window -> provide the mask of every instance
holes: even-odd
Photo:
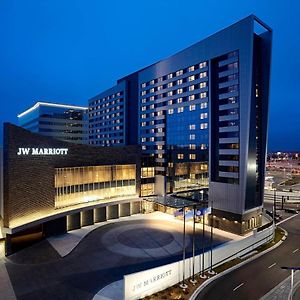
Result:
[[[146,138],[144,137],[142,137],[141,140],[141,142],[146,142]]]
[[[189,157],[191,160],[195,160],[196,158],[196,154],[189,154]]]
[[[200,127],[201,130],[209,128],[208,127],[208,123],[202,123],[201,122]]]
[[[151,88],[150,91],[150,93],[154,93],[155,89],[153,88]]]
[[[163,77],[159,77],[157,80],[158,82],[162,82],[163,81]]]
[[[154,107],[154,104],[152,104],[148,107],[151,109],[154,109],[155,105]]]
[[[142,88],[144,88],[146,87],[146,83],[142,83],[141,87],[142,85]]]
[[[146,150],[146,146],[144,144],[142,147],[142,150]]]
[[[200,115],[200,119],[206,119],[208,117],[208,113],[201,113]]]
[[[191,150],[195,150],[196,149],[196,145],[194,144],[189,144],[189,149]]]
[[[207,108],[207,102],[204,102],[200,104],[200,108],[203,109]]]
[[[201,94],[200,92],[200,98],[203,99],[201,98],[206,98],[206,92],[202,92]]]
[[[189,108],[190,111],[194,111],[196,109],[196,105],[190,105]]]
[[[142,122],[141,125],[143,127],[147,126],[146,125],[146,122]]]
[[[171,73],[169,74],[168,74],[167,78],[170,79],[174,78],[173,77],[173,74]]]
[[[158,128],[157,131],[158,133],[162,133],[163,132],[163,128]]]
[[[180,160],[184,159],[184,154],[180,153],[177,154],[177,159]]]
[[[167,94],[167,96],[172,96],[173,95],[173,91],[169,91]]]
[[[199,74],[201,75],[198,77],[203,78],[207,77],[207,72],[203,72]]]
[[[177,99],[177,103],[182,103],[183,99],[181,97]]]
[[[193,72],[195,70],[195,66],[191,66],[188,68],[189,72]]]
[[[191,130],[195,130],[196,129],[196,125],[195,124],[191,124],[190,126],[189,124],[189,129]]]
[[[173,100],[169,100],[168,103],[168,105],[172,105],[173,104]]]
[[[162,150],[163,148],[163,146],[161,145],[157,145],[157,150]]]
[[[157,114],[157,116],[159,116],[163,115],[163,111],[158,111]]]
[[[182,113],[184,111],[184,107],[178,107],[177,111],[178,113]]]
[[[163,154],[161,153],[160,153],[156,156],[161,159],[163,158]]]
[[[174,113],[174,109],[169,109],[168,112],[168,114],[173,114]]]
[[[195,140],[195,134],[190,134],[189,137],[190,140]]]
[[[152,96],[148,99],[151,101],[155,100],[154,99],[154,96]]]
[[[146,106],[142,106],[142,111],[145,111],[146,110]]]
[[[189,97],[189,101],[191,101],[195,100],[195,95],[190,95]]]
[[[203,62],[199,64],[199,67],[200,69],[206,67],[207,66],[207,62]]]
[[[157,87],[158,92],[159,91],[163,89],[163,86],[161,85]]]
[[[150,83],[150,85],[153,85],[155,83],[154,80],[151,80]]]
[[[180,79],[178,80],[177,81],[177,85],[180,85],[184,82],[182,81],[184,80]]]
[[[207,86],[206,82],[201,82],[200,84],[200,88],[205,88]]]
[[[176,72],[176,76],[179,76],[183,74],[183,70],[180,70]]]
[[[150,137],[149,141],[150,139],[150,142],[154,142],[155,138],[154,140],[154,137]]]
[[[143,96],[146,95],[146,91],[142,91],[141,95]]]
[[[200,149],[201,147],[201,151],[202,150],[208,149],[207,148],[206,144],[201,144]]]
[[[142,114],[141,118],[144,119],[146,118],[146,114]]]
[[[196,86],[193,85],[189,86],[189,91],[194,91],[195,87]]]
[[[183,89],[177,89],[177,94],[179,94],[183,93]]]
[[[189,76],[188,79],[189,83],[191,81],[193,81],[195,80],[195,76],[193,75],[191,76]]]
[[[169,88],[173,87],[173,82],[169,82],[171,83],[168,83],[167,87]]]

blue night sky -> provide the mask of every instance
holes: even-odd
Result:
[[[272,63],[269,144],[269,150],[300,150],[299,126],[300,112],[299,98],[300,42],[300,5],[298,0],[270,1],[192,0],[183,1],[171,0],[134,1],[66,0],[0,0],[0,34],[1,38],[0,57],[0,89],[1,109],[0,120],[2,133],[2,122],[7,121],[17,123],[16,115],[38,100],[81,105],[86,105],[88,99],[115,84],[117,79],[159,60],[163,59],[188,46],[253,13],[274,29]]]

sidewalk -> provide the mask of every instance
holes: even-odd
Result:
[[[275,287],[260,299],[261,300],[287,300],[290,298],[288,298],[290,293],[291,285],[291,276],[290,276],[284,280]],[[300,282],[300,272],[298,271],[294,273],[294,286],[295,288],[296,284]],[[296,287],[299,288],[299,287],[300,286]]]

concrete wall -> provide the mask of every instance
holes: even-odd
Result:
[[[187,258],[184,264],[182,260],[177,262],[135,273],[124,276],[124,300],[131,300],[140,299],[176,284],[182,280],[183,268],[185,269],[185,277],[186,279],[192,276],[192,258]],[[274,227],[271,225],[270,227],[258,233],[256,233],[241,240],[235,241],[231,241],[213,249],[213,268],[225,262],[241,256],[252,251],[254,249],[272,240],[274,236]],[[202,260],[202,254],[195,257],[195,273],[199,273],[202,268],[201,264]],[[204,252],[204,269],[210,269],[210,252]]]

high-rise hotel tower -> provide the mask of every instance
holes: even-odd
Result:
[[[141,144],[143,156],[141,195],[173,193],[180,190],[193,188],[209,184],[209,200],[214,209],[215,226],[239,233],[247,232],[261,223],[261,215],[263,196],[267,134],[272,30],[255,16],[252,15],[166,59],[162,60],[119,80],[115,86],[89,100],[89,141],[91,145],[105,146]]]

